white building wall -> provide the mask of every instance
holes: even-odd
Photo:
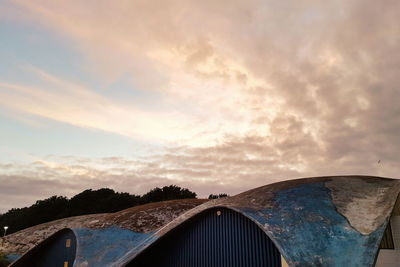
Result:
[[[399,267],[400,265],[400,250],[385,249],[381,249],[379,252],[377,260],[375,267]]]

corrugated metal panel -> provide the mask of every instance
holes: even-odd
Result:
[[[279,253],[275,246],[262,230],[253,222],[244,216],[229,209],[223,208],[215,208],[206,211],[196,216],[166,235],[138,256],[130,263],[126,266],[137,266],[190,267],[222,267],[226,266],[233,267],[247,267],[251,266],[256,267],[281,267],[281,258]],[[222,212],[218,217],[217,211]]]
[[[399,225],[398,227],[399,222],[400,210],[400,196],[399,194],[396,201],[392,211],[391,218],[385,231],[379,248],[382,249],[399,249],[400,245],[397,244],[400,243]]]
[[[395,216],[390,219],[391,226],[393,239],[394,247],[395,249],[400,250],[400,216]]]
[[[381,249],[394,249],[393,234],[392,236],[391,224],[389,220],[387,227],[385,231],[379,247]]]

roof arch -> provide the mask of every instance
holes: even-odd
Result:
[[[249,266],[255,267],[270,266],[281,266],[281,255],[272,240],[263,232],[262,228],[251,219],[232,209],[220,206],[216,206],[202,211],[190,218],[161,237],[139,253],[129,262],[123,265],[128,267],[155,266]]]
[[[63,231],[72,231],[77,239],[77,252],[74,267],[90,266],[92,261],[97,263],[96,254],[102,253],[102,263],[107,262],[107,266],[124,266],[165,235],[191,218],[213,208],[220,207],[235,211],[255,222],[258,226],[273,242],[290,266],[373,266],[377,256],[378,248],[400,190],[400,180],[367,176],[330,176],[289,180],[268,185],[253,189],[231,197],[208,201],[188,211],[154,232],[140,233],[114,226],[103,229],[65,229],[55,234],[28,252],[19,260],[15,264],[37,251],[46,244],[50,244]],[[122,250],[117,249],[119,245],[124,244]]]
[[[133,259],[142,251],[159,238],[195,215],[210,208],[219,206],[233,209],[257,223],[275,244],[290,266],[372,266],[376,260],[379,244],[396,200],[400,190],[400,180],[366,176],[338,176],[336,177],[320,177],[299,179],[280,182],[253,189],[229,198],[219,199],[207,202],[187,212],[166,225],[149,238],[123,256],[114,266],[123,266]]]

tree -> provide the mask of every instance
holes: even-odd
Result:
[[[174,185],[169,185],[171,186],[164,186],[163,188],[159,188],[157,187],[151,190],[147,193],[142,196],[144,202],[155,202],[168,200],[179,199],[196,198],[197,194],[185,188],[182,188],[178,186]]]
[[[79,194],[75,195],[69,202],[69,215],[80,215],[94,213],[114,212],[130,207],[140,204],[140,196],[135,195],[131,195],[127,193],[116,193],[113,189],[103,188],[102,189],[96,190],[88,189]]]

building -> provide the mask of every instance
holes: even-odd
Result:
[[[292,266],[372,266],[391,261],[394,255],[398,255],[396,244],[399,231],[395,205],[400,189],[400,180],[362,176],[344,176],[339,177],[322,177],[291,180],[263,186],[231,197],[209,201],[192,209],[155,231],[147,232],[137,232],[114,226],[100,229],[67,229],[57,233],[22,256],[11,266],[23,266],[27,262],[36,262],[42,259],[55,259],[57,255],[66,255],[61,260],[65,267],[72,266],[212,266],[281,266],[285,264]],[[67,252],[75,248],[74,253]]]

